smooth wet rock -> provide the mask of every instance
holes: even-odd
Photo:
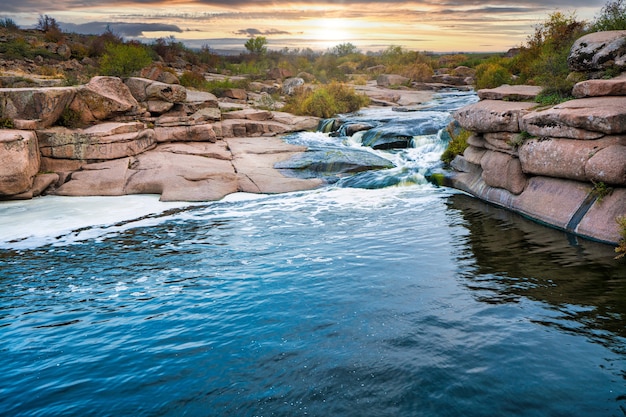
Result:
[[[537,176],[529,178],[527,187],[523,193],[512,200],[511,208],[523,214],[540,221],[563,229],[567,228],[574,215],[583,204],[591,190],[591,184],[564,179]]]
[[[276,168],[298,172],[298,174],[306,178],[323,177],[329,177],[343,174],[360,172],[368,170],[383,169],[393,168],[394,164],[390,161],[367,151],[356,149],[319,148],[295,155],[290,159],[276,164]]]
[[[7,130],[0,130],[0,196],[9,196],[22,193],[32,188],[34,176],[39,172],[40,164],[40,157],[37,138],[33,131]]]

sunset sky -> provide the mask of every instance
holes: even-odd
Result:
[[[249,36],[266,36],[270,49],[299,48],[326,49],[341,43],[350,42],[363,51],[378,51],[393,45],[415,50],[442,52],[504,51],[523,43],[536,25],[554,11],[575,12],[578,19],[590,20],[598,14],[606,0],[505,0],[485,2],[474,0],[430,0],[412,1],[390,0],[377,1],[357,0],[318,1],[224,0],[53,0],[0,0],[0,17],[10,17],[23,28],[35,26],[39,15],[47,15],[55,18],[64,31],[99,34],[108,26],[127,40],[136,39],[149,42],[157,38],[173,36],[191,47],[208,46],[214,50],[241,49]]]

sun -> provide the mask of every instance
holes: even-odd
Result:
[[[328,19],[317,19],[308,21],[307,24],[310,28],[307,32],[310,36],[312,40],[316,42],[319,46],[328,48],[342,43],[351,42],[355,35],[350,31],[351,23],[348,19],[340,19],[330,18]]]

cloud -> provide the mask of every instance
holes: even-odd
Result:
[[[257,36],[283,35],[289,35],[292,33],[285,31],[278,30],[276,29],[262,30],[254,28],[249,28],[245,29],[241,29],[233,33],[239,35],[243,35],[252,37]]]
[[[329,8],[342,6],[357,10],[361,7],[373,6],[382,12],[391,6],[412,8],[419,7],[433,7],[457,9],[475,6],[484,8],[484,2],[476,0],[458,0],[446,1],[424,0],[409,1],[405,0],[320,0],[313,2],[298,0],[290,2],[285,5],[280,2],[271,0],[188,0],[185,5],[204,7],[212,6],[221,8],[226,11],[264,8],[274,10],[300,8],[314,5],[325,6]],[[165,0],[57,0],[52,3],[47,0],[3,0],[0,4],[0,13],[51,13],[59,11],[76,10],[89,8],[132,7],[171,7],[171,3]],[[521,0],[513,8],[537,8],[543,10],[586,7],[601,7],[607,1],[603,0]],[[490,8],[510,8],[511,0],[496,0],[489,3]]]
[[[135,37],[142,36],[146,32],[170,32],[183,33],[182,29],[175,25],[158,23],[134,23],[112,22],[91,22],[83,24],[77,24],[60,22],[59,25],[63,31],[73,32],[81,34],[99,34],[109,30],[118,35],[122,36]]]

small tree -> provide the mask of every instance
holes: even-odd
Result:
[[[0,27],[10,30],[14,31],[19,29],[19,27],[16,22],[12,19],[7,17],[3,18],[0,18]]]
[[[257,37],[253,37],[249,39],[246,42],[244,46],[251,54],[256,55],[264,55],[267,51],[267,44],[268,42],[266,38],[262,36]]]
[[[607,2],[601,10],[600,14],[592,24],[592,31],[626,30],[626,1],[622,0],[616,0]]]
[[[127,77],[147,66],[152,62],[152,58],[146,48],[137,44],[118,44],[110,43],[106,45],[105,54],[101,57],[100,68],[103,75],[107,75],[121,77]]]
[[[51,17],[47,15],[40,15],[37,23],[36,28],[45,33],[44,37],[46,41],[51,42],[59,42],[63,40],[64,36],[55,18]]]
[[[357,47],[353,44],[348,42],[349,43],[344,43],[337,45],[330,50],[330,53],[339,57],[342,57],[354,54],[359,53],[359,51]]]

